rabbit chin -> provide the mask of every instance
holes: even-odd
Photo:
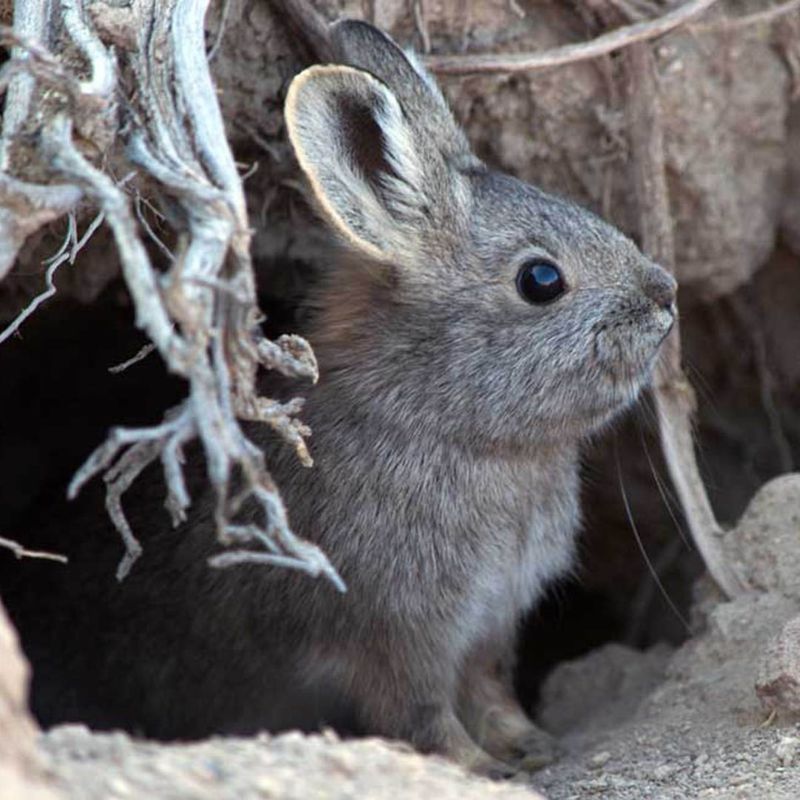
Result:
[[[657,348],[626,364],[602,365],[593,386],[595,401],[590,409],[586,409],[586,425],[590,434],[601,430],[636,402],[642,390],[650,384],[658,352]]]

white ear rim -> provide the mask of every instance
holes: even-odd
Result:
[[[380,116],[376,121],[384,132],[387,158],[399,174],[413,172],[410,176],[413,183],[420,187],[422,179],[422,171],[415,158],[412,137],[405,123],[402,110],[394,94],[381,82],[365,71],[343,65],[316,65],[306,69],[295,77],[290,85],[285,102],[285,116],[289,138],[300,166],[307,178],[322,211],[340,234],[353,245],[374,259],[385,260],[392,255],[358,235],[346,221],[331,201],[320,177],[320,172],[308,154],[301,135],[298,106],[301,101],[301,94],[311,81],[331,76],[348,76],[372,90],[385,101]],[[376,213],[380,214],[378,201],[375,197]]]

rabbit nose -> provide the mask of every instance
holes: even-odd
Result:
[[[656,265],[651,265],[646,271],[643,282],[643,291],[655,304],[674,315],[677,286],[676,280],[664,269]]]

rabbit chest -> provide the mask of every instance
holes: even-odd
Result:
[[[468,635],[478,638],[511,626],[540,599],[549,584],[569,571],[574,563],[579,519],[579,488],[575,458],[568,457],[541,464],[514,465],[508,472],[508,496],[494,511],[495,526],[487,519],[482,558],[477,563],[469,614],[464,621]]]
[[[292,510],[295,519],[308,515],[308,532],[325,532],[317,538],[350,585],[347,602],[362,624],[372,627],[378,619],[403,620],[410,628],[427,630],[434,640],[447,638],[455,650],[467,651],[474,641],[502,628],[507,629],[540,598],[548,583],[571,569],[579,520],[577,461],[575,450],[552,453],[542,459],[477,458],[451,447],[410,448],[395,441],[390,449],[374,444],[387,439],[375,433],[358,452],[340,429],[328,432],[319,424],[317,475],[321,480],[315,491],[305,491]],[[321,501],[308,503],[310,495]]]

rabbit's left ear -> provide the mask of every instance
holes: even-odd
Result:
[[[452,223],[467,183],[416,135],[396,97],[385,84],[366,72],[346,66],[314,66],[294,78],[287,96],[285,113],[290,139],[301,167],[309,179],[316,198],[323,212],[350,244],[372,258],[411,263],[425,250],[426,242],[448,220]]]

